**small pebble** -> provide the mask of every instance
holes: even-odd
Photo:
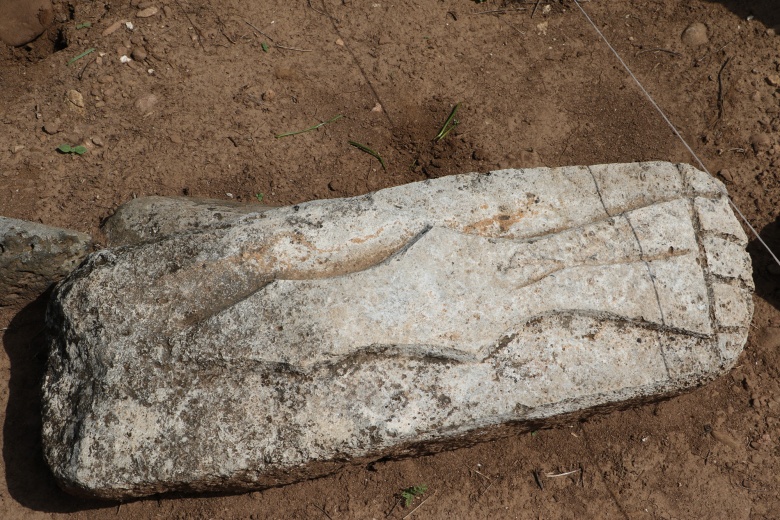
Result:
[[[729,434],[724,431],[720,430],[712,430],[711,434],[714,439],[728,446],[733,449],[739,449],[740,445],[739,441],[735,439]]]
[[[339,38],[335,40],[335,44],[339,46],[345,46],[345,45],[344,41],[340,38]]]
[[[25,148],[25,146],[23,145],[13,145],[15,146],[11,146],[10,149],[11,153],[15,154],[19,152]]]
[[[272,101],[276,98],[276,94],[274,90],[269,89],[261,95],[263,101],[267,101],[268,102]]]
[[[95,146],[102,147],[104,146],[103,140],[96,136],[91,138],[91,141]]]
[[[153,16],[157,14],[159,10],[157,7],[148,7],[137,12],[136,16],[140,18],[147,18]]]
[[[733,176],[729,170],[727,169],[723,169],[718,172],[718,176],[722,178],[725,182],[729,183],[733,183]]]
[[[79,91],[71,89],[67,93],[67,99],[74,105],[80,108],[84,108],[85,106],[84,100],[82,95]]]
[[[708,31],[706,25],[700,22],[695,22],[688,26],[681,35],[682,42],[687,45],[693,47],[700,46],[708,43]]]
[[[134,60],[138,61],[142,61],[146,59],[147,55],[147,54],[146,50],[142,47],[136,47],[132,52],[131,56]]]
[[[773,144],[772,139],[770,135],[766,133],[758,133],[752,135],[750,139],[751,146],[756,153],[766,152],[771,148]]]
[[[124,21],[119,21],[115,22],[109,26],[102,32],[102,36],[107,36],[113,33],[121,27],[124,23]]]
[[[47,122],[43,127],[43,131],[47,134],[52,135],[57,134],[60,130],[59,125],[59,121],[55,121],[51,122]]]
[[[166,5],[164,6],[163,7],[163,12],[166,17],[170,18],[172,15],[172,9],[170,6]]]
[[[297,79],[297,75],[294,69],[287,67],[279,66],[274,70],[275,78],[282,80],[293,80]]]
[[[776,86],[774,87],[780,86],[780,74],[771,74],[766,77],[766,79],[767,83],[772,86]]]
[[[151,112],[154,106],[158,103],[159,99],[156,95],[152,94],[148,94],[138,98],[135,102],[134,105],[142,114],[146,114]]]
[[[377,113],[381,113],[383,112],[383,108],[381,104],[380,103],[376,103],[376,104],[371,110],[371,112]]]

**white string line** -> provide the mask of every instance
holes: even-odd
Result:
[[[712,175],[703,162],[689,145],[677,129],[632,71],[619,54],[611,44],[582,7],[578,0],[573,0],[575,4],[586,19],[615,56],[643,93],[693,157],[704,172],[711,176]],[[756,238],[764,247],[769,253],[780,267],[780,260],[752,226],[746,217],[731,199],[724,187],[719,186],[722,193]]]

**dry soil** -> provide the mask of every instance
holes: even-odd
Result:
[[[28,46],[0,50],[0,214],[88,232],[103,242],[99,224],[127,199],[144,195],[184,195],[283,205],[319,198],[344,197],[431,177],[502,168],[661,160],[696,163],[571,1],[373,0],[295,0],[291,1],[177,0],[76,2],[54,2],[55,23],[48,32]],[[82,501],[59,492],[45,465],[40,450],[39,383],[46,354],[41,335],[43,297],[20,308],[0,309],[3,429],[0,480],[0,518],[350,519],[616,518],[620,519],[777,518],[780,507],[780,291],[780,270],[754,240],[751,244],[757,290],[753,329],[740,363],[730,374],[698,390],[666,401],[435,456],[355,467],[322,479],[240,496],[170,497],[119,504]],[[774,250],[780,251],[780,35],[780,11],[775,0],[597,0],[582,4],[713,174],[724,180],[737,205]],[[457,102],[459,124],[443,141],[432,140]],[[400,498],[401,489],[424,484],[428,490],[407,508]],[[305,129],[338,116],[342,117],[313,131],[279,139],[278,134]],[[85,146],[84,155],[57,153],[61,144]],[[387,165],[352,145],[356,141],[376,151]]]

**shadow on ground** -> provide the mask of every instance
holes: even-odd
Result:
[[[753,16],[755,20],[761,22],[768,28],[780,29],[780,3],[776,0],[707,0],[713,3],[720,3],[740,17],[741,19],[746,20],[749,16]]]
[[[3,444],[2,449],[8,488],[13,499],[29,509],[54,513],[62,513],[111,506],[110,504],[82,500],[70,496],[59,489],[43,457],[41,435],[41,382],[47,357],[44,327],[44,319],[46,304],[50,295],[49,291],[25,307],[13,318],[2,338],[3,344],[10,362],[9,394],[5,422],[3,426]]]
[[[757,294],[778,309],[780,309],[780,266],[759,241],[755,239],[749,243],[747,248],[753,262],[753,276]],[[776,255],[780,255],[780,219],[764,227],[760,232],[760,236],[768,246]]]

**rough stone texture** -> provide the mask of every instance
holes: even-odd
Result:
[[[59,281],[74,269],[91,251],[92,241],[90,236],[85,234],[26,221],[0,217],[0,306],[7,306],[34,299],[46,290],[51,284]]]
[[[103,225],[103,230],[106,234],[109,246],[114,247],[121,245],[137,244],[157,240],[171,234],[226,225],[244,215],[266,211],[273,207],[257,204],[245,204],[223,200],[177,197],[165,197],[152,196],[134,199],[122,205]]]
[[[745,343],[752,312],[752,278],[745,238],[718,181],[686,165],[648,163],[553,169],[512,170],[456,176],[402,186],[351,199],[320,201],[244,216],[228,227],[172,236],[162,241],[96,253],[57,289],[50,308],[51,353],[44,385],[43,439],[46,458],[62,487],[76,494],[117,499],[170,491],[239,491],[283,484],[330,473],[348,463],[449,449],[585,413],[667,395],[700,385],[731,368]]]
[[[53,12],[51,0],[0,0],[0,42],[13,46],[20,46],[32,41],[43,33],[53,23]]]

